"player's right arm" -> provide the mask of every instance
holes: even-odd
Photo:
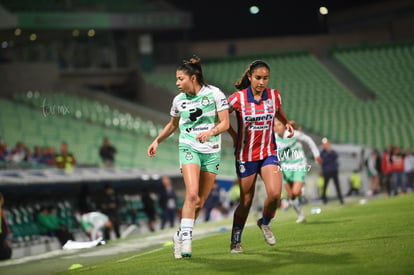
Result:
[[[171,117],[171,119],[169,123],[164,127],[160,134],[159,134],[148,148],[147,153],[148,156],[153,157],[155,156],[157,147],[158,147],[159,143],[160,143],[171,135],[179,126],[179,117]]]

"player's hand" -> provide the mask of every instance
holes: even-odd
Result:
[[[196,137],[196,140],[199,140],[200,143],[204,143],[208,141],[212,134],[211,131],[200,132]]]
[[[294,129],[290,123],[287,123],[285,126],[289,133],[291,133],[286,137],[290,138],[293,137],[294,133]]]
[[[315,161],[320,164],[322,164],[322,159],[319,155],[318,157],[315,157]]]
[[[147,155],[150,157],[154,157],[156,154],[156,150],[158,146],[158,142],[154,141],[148,148],[147,151]]]

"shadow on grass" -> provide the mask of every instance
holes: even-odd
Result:
[[[301,251],[289,249],[275,249],[273,250],[244,252],[243,254],[232,254],[228,257],[217,258],[216,255],[205,255],[205,257],[195,257],[191,259],[191,262],[196,264],[205,266],[205,270],[209,270],[211,272],[226,272],[242,274],[254,274],[271,272],[282,269],[284,270],[294,268],[299,268],[303,269],[305,265],[334,265],[336,266],[341,265],[345,266],[353,262],[353,256],[349,253],[325,254],[306,251]]]

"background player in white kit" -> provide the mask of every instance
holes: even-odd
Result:
[[[203,77],[200,59],[195,57],[179,66],[176,72],[176,84],[181,93],[174,98],[170,113],[171,120],[148,148],[147,155],[154,158],[159,143],[166,139],[178,128],[180,129],[179,146],[179,155],[186,191],[184,204],[182,210],[180,228],[173,237],[175,258],[192,257],[192,250],[191,245],[194,222],[198,215],[214,184],[221,157],[221,138],[220,134],[229,128],[229,119],[227,98],[219,88],[207,84]]]

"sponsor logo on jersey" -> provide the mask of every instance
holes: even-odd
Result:
[[[186,127],[186,131],[187,133],[194,132],[208,131],[209,130],[208,126],[199,126],[201,127],[187,128]]]
[[[264,115],[249,116],[245,116],[245,121],[249,122],[266,121],[271,120],[273,119],[273,115],[271,114],[268,114]]]
[[[249,124],[248,127],[249,130],[267,130],[269,127],[269,125],[261,125]]]

